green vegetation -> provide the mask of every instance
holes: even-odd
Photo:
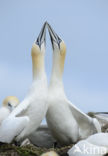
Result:
[[[67,151],[73,146],[71,145],[72,146],[68,146],[60,148],[53,148],[49,149],[37,147],[31,144],[26,146],[21,147],[13,145],[14,144],[2,144],[4,145],[0,145],[0,156],[39,156],[45,152],[49,151],[53,151],[52,150],[57,152],[60,156],[66,156]]]

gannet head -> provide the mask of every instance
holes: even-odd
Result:
[[[44,52],[45,52],[46,38],[46,22],[45,22],[39,34],[39,35],[34,43],[32,47],[32,55],[37,54]]]
[[[7,96],[3,101],[2,106],[8,108],[10,111],[14,111],[13,110],[19,103],[19,101],[17,97],[13,96]]]
[[[37,76],[37,72],[38,74],[42,69],[44,66],[44,55],[45,51],[46,39],[46,22],[45,22],[37,39],[33,44],[32,46],[31,53],[32,57],[33,69],[33,77]]]
[[[57,55],[58,60],[56,60],[60,63],[59,64],[62,72],[64,68],[64,64],[66,52],[66,46],[64,42],[54,31],[51,26],[47,23],[48,30],[49,32],[52,45],[53,51],[54,52],[53,55]]]
[[[59,156],[56,152],[52,151],[45,153],[40,156]]]

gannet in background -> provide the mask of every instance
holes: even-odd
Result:
[[[42,156],[59,156],[56,152],[52,151],[48,152],[47,152],[41,155]]]
[[[98,133],[93,135],[92,135],[85,140],[80,141],[75,145],[68,151],[69,156],[105,156],[105,154],[108,154],[108,133]]]
[[[47,109],[46,96],[47,98],[47,81],[44,64],[45,47],[46,23],[45,23],[35,43],[33,44],[31,52],[32,57],[33,71],[33,81],[30,89],[27,95],[24,99],[14,111],[10,114],[8,118],[3,121],[0,127],[0,142],[4,142],[9,143],[15,138],[17,142],[22,140],[33,132],[38,128],[46,113]],[[14,137],[17,136],[16,138]]]
[[[49,148],[53,147],[53,146],[56,141],[53,137],[50,130],[49,129],[47,125],[40,125],[38,129],[30,135],[29,135],[28,139],[29,139],[31,143],[39,147],[44,147]]]
[[[13,96],[8,96],[3,100],[2,105],[2,107],[0,109],[0,125],[2,121],[14,110],[19,103],[19,101],[17,97]]]
[[[95,119],[93,119],[84,113],[82,112],[71,103],[67,98],[64,91],[64,85],[63,87],[62,77],[64,68],[64,64],[66,52],[66,47],[64,42],[53,30],[49,24],[47,24],[51,40],[53,49],[53,62],[52,73],[49,87],[48,91],[48,95],[47,102],[49,106],[46,116],[47,122],[50,129],[53,135],[56,139],[58,141],[62,144],[68,145],[77,141],[80,139],[85,138],[94,133],[100,132],[101,131],[100,126],[97,120]]]
[[[103,132],[107,131],[108,133],[108,112],[89,112],[88,115],[92,117],[97,119],[99,122],[101,126],[101,128]]]

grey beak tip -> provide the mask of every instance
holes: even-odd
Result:
[[[60,48],[60,44],[62,40],[61,38],[60,40],[60,38],[55,32],[49,23],[47,23],[47,25],[50,36],[52,44],[53,49],[54,47],[54,42],[56,42],[57,43],[59,48]]]
[[[46,26],[48,23],[46,20],[45,22]]]
[[[42,46],[40,45],[44,42],[45,44],[46,38],[46,21],[43,25],[38,37],[35,43],[39,45],[40,48]]]

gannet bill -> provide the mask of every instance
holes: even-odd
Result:
[[[46,113],[47,109],[46,96],[47,98],[47,81],[44,64],[45,46],[46,26],[46,22],[43,26],[41,31],[35,43],[33,44],[31,52],[32,57],[33,73],[33,81],[30,89],[27,95],[24,99],[18,106],[9,116],[9,117],[5,119],[2,123],[0,127],[0,142],[3,142],[10,143],[15,137],[16,141],[20,141],[24,139],[38,128]]]
[[[105,156],[105,154],[108,154],[108,133],[98,133],[93,135],[92,135],[85,140],[82,140],[80,141],[71,148],[68,152],[69,156],[88,156],[86,155],[91,156]]]
[[[48,90],[48,95],[47,102],[49,106],[46,116],[47,122],[50,129],[54,137],[62,144],[63,144],[67,145],[75,142],[82,138],[85,138],[94,133],[102,131],[101,130],[100,125],[96,119],[92,119],[92,118],[85,114],[73,105],[67,98],[64,91],[64,85],[63,87],[62,77],[64,68],[64,64],[66,52],[66,47],[64,42],[54,31],[49,24],[47,24],[51,40],[53,49],[53,62],[52,73],[50,83]]]
[[[38,129],[31,134],[28,138],[32,144],[33,144],[39,147],[44,147],[49,148],[53,147],[53,146],[56,141],[53,137],[50,130],[49,129],[47,125],[40,125]]]
[[[13,96],[8,96],[3,100],[2,105],[2,107],[0,109],[0,125],[2,121],[14,110],[19,103],[19,101],[17,97]]]

